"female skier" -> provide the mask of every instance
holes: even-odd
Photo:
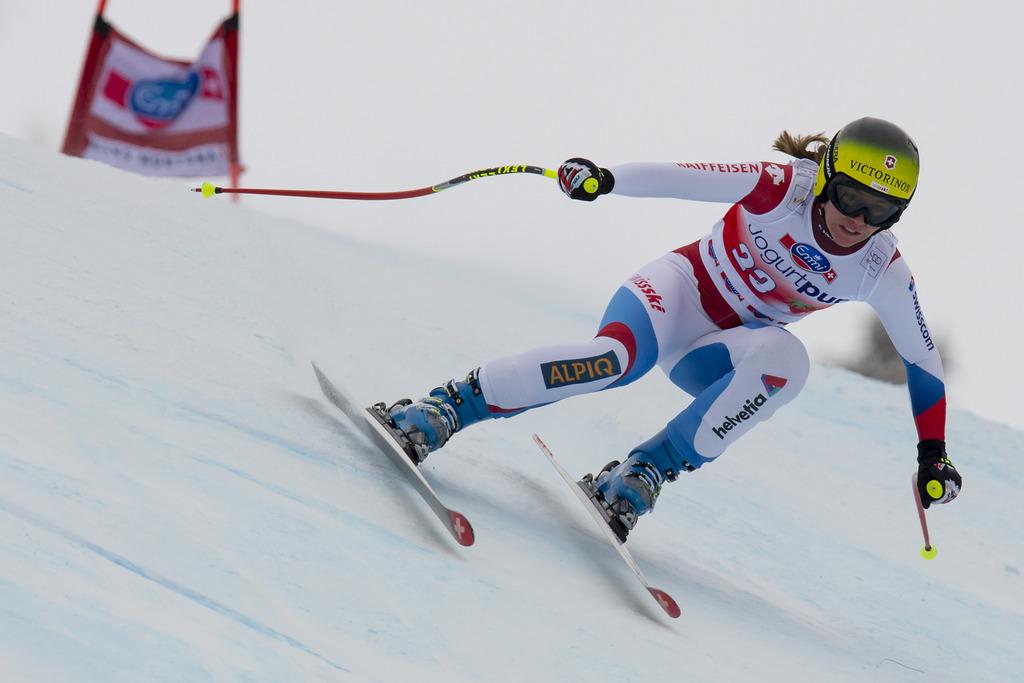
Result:
[[[594,339],[543,347],[486,363],[461,381],[450,381],[415,403],[405,398],[387,410],[412,459],[418,463],[465,427],[489,418],[508,417],[576,395],[627,385],[657,365],[694,400],[659,432],[629,452],[624,462],[612,461],[594,477],[586,474],[581,483],[623,542],[640,515],[651,512],[663,483],[709,463],[798,394],[807,379],[810,363],[804,345],[784,327],[817,310],[851,300],[865,301],[874,308],[906,366],[908,388],[918,435],[918,484],[923,505],[951,502],[960,492],[961,478],[944,451],[945,396],[941,360],[922,313],[913,277],[889,229],[899,220],[914,194],[919,174],[919,150],[903,129],[883,120],[864,117],[843,127],[834,137],[780,135],[773,147],[796,158],[790,163],[632,163],[604,169],[581,157],[568,160],[557,170],[560,189],[572,199],[591,201],[606,193],[640,197],[666,197],[733,204],[708,235],[644,266],[618,289],[607,308]]]

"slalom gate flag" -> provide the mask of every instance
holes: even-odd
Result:
[[[193,63],[156,56],[118,31],[102,17],[102,2],[96,18],[62,151],[69,155],[93,159],[145,175],[184,176],[237,175],[239,168],[237,137],[237,92],[239,16],[237,9],[218,27]]]

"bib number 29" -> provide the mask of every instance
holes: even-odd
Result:
[[[735,260],[740,267],[741,271],[751,288],[760,293],[766,293],[771,291],[775,288],[776,284],[772,278],[761,269],[755,267],[755,262],[746,244],[741,242],[732,250],[732,254]]]

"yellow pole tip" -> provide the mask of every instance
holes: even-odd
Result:
[[[936,548],[933,546],[926,546],[921,549],[921,556],[926,560],[931,560],[936,556],[937,552]]]
[[[201,192],[204,197],[209,197],[215,194],[216,190],[215,186],[209,182],[204,182],[201,187]]]

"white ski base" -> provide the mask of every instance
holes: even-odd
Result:
[[[538,435],[534,434],[533,439],[545,454],[558,473],[584,505],[603,533],[605,537],[616,550],[635,575],[666,613],[673,618],[678,618],[681,614],[681,610],[675,600],[666,592],[651,585],[640,569],[632,555],[625,547],[608,525],[590,499],[580,487],[576,480],[560,465],[550,450]]]
[[[475,533],[469,521],[464,515],[445,506],[418,468],[385,428],[372,414],[370,408],[363,408],[330,382],[321,370],[313,363],[313,368],[322,391],[327,399],[353,422],[362,433],[380,448],[403,473],[456,541],[463,546],[471,546],[475,540]]]

